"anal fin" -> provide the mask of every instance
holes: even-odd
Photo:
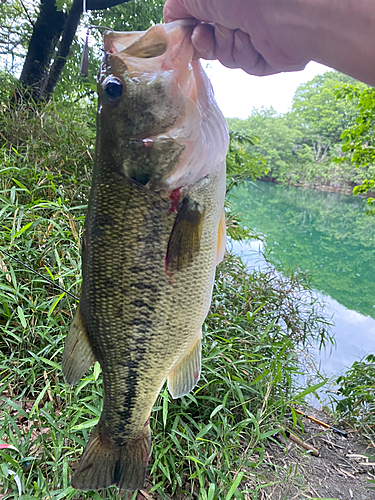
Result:
[[[168,376],[168,389],[173,398],[175,399],[183,396],[190,392],[196,385],[200,378],[201,366],[201,336],[200,334],[192,348],[179,365],[170,372]]]
[[[67,336],[63,353],[62,366],[64,377],[67,383],[71,385],[76,384],[95,361],[95,357],[91,347],[85,330],[83,324],[80,310],[80,306],[78,306]]]

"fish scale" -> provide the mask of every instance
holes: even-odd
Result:
[[[107,487],[112,484],[131,491],[142,487],[150,454],[150,412],[163,385],[168,378],[168,388],[173,397],[180,397],[194,388],[200,376],[202,325],[209,309],[216,265],[222,255],[225,244],[225,220],[223,216],[225,189],[225,154],[228,141],[226,123],[215,103],[210,85],[198,62],[192,62],[191,26],[172,22],[165,27],[155,26],[135,41],[130,34],[110,34],[104,43],[106,52],[99,75],[98,92],[97,139],[92,184],[82,243],[82,297],[66,341],[62,366],[66,381],[75,384],[95,360],[99,361],[103,374],[104,398],[102,414],[87,444],[72,480],[73,487],[87,490]],[[181,89],[181,75],[192,80],[182,88],[194,90],[195,104]],[[117,37],[133,44],[116,52],[113,44]],[[152,43],[154,35],[158,39],[164,36],[154,60]],[[190,120],[198,120],[195,127],[186,123]],[[188,154],[196,159],[190,166]],[[146,66],[143,73],[139,73],[138,66]],[[159,54],[162,45],[167,52]],[[148,59],[142,59],[143,49]],[[204,144],[208,136],[212,143]]]
[[[105,421],[107,426],[116,429],[117,440],[139,433],[149,416],[154,400],[165,380],[167,375],[186,347],[192,332],[196,333],[201,325],[197,313],[211,294],[211,276],[216,253],[214,245],[217,235],[213,234],[210,218],[205,219],[207,228],[203,235],[200,256],[187,270],[175,277],[175,283],[171,285],[165,270],[165,256],[170,233],[177,215],[169,211],[171,204],[123,179],[121,189],[117,178],[117,190],[109,197],[106,186],[115,183],[105,175],[97,181],[94,171],[93,182],[98,184],[97,192],[90,202],[89,214],[86,220],[86,240],[90,250],[84,260],[85,271],[82,292],[81,312],[84,324],[91,325],[87,333],[95,355],[103,367],[104,391],[106,396],[101,422]],[[147,283],[155,288],[146,295],[136,287],[136,283]],[[102,210],[112,221],[104,230],[102,224]],[[119,360],[123,360],[120,383],[117,374]],[[175,318],[177,308],[187,316]],[[146,305],[140,308],[134,305],[134,301],[141,301]],[[195,200],[200,198],[199,188],[194,194]],[[204,190],[203,204],[210,193]],[[98,220],[101,227],[99,235],[96,229]],[[135,361],[127,359],[130,352]],[[206,265],[206,260],[211,261],[211,266]],[[104,301],[103,296],[111,298]],[[201,282],[207,286],[199,286]]]

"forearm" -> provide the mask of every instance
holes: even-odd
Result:
[[[375,86],[375,4],[374,0],[293,0],[299,7],[299,13],[302,26],[306,33],[303,50],[307,52],[309,58],[350,75],[371,85]]]

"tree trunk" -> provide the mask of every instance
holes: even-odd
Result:
[[[55,50],[56,45],[65,26],[67,16],[65,13],[56,10],[55,0],[41,0],[40,10],[39,15],[35,24],[20,78],[23,87],[29,90],[29,94],[34,100],[38,100],[47,75],[48,69]]]
[[[40,97],[45,99],[53,94],[66,62],[67,57],[69,54],[80,19],[82,12],[82,0],[74,0],[69,13],[65,27],[61,38],[56,56],[47,77],[44,82]]]
[[[40,12],[33,31],[24,65],[21,74],[20,81],[25,88],[31,89],[29,95],[36,101],[49,98],[53,94],[66,62],[83,10],[83,0],[74,0],[68,14],[56,10],[55,0],[41,0]],[[87,0],[87,10],[102,10],[131,0]],[[58,44],[58,50],[51,67],[51,61]]]

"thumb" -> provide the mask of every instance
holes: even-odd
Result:
[[[184,5],[184,0],[166,0],[164,7],[163,12],[164,19],[166,23],[174,21],[180,19],[192,18],[193,17],[189,12]]]

